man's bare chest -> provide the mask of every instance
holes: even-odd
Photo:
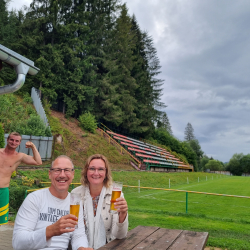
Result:
[[[4,153],[0,152],[0,171],[14,171],[16,168],[21,162],[21,156],[20,154],[14,155],[5,155]]]

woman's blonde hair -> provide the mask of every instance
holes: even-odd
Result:
[[[102,159],[105,164],[106,172],[106,176],[103,182],[105,187],[109,187],[112,183],[112,179],[111,170],[109,164],[109,163],[106,157],[100,154],[96,154],[91,156],[90,156],[87,160],[85,165],[81,172],[81,182],[83,186],[89,185],[89,182],[87,178],[87,174],[88,168],[90,164],[91,161],[95,159]]]

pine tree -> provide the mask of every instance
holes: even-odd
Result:
[[[101,92],[100,98],[101,102],[100,110],[104,113],[103,117],[107,122],[111,122],[117,126],[121,125],[121,128],[126,128],[132,133],[136,131],[141,122],[136,116],[134,110],[136,105],[135,90],[138,87],[135,80],[131,75],[131,70],[133,66],[133,49],[135,45],[134,39],[134,35],[131,31],[131,18],[129,17],[126,5],[125,4],[121,7],[121,11],[111,35],[112,35],[112,41],[110,40],[109,52],[107,51],[104,65],[106,70],[102,83],[104,84],[104,88]]]
[[[0,3],[0,40],[1,44],[6,46],[6,42],[8,35],[8,29],[7,31],[6,27],[8,24],[8,16],[7,5],[7,1],[3,0],[1,0]]]
[[[184,133],[185,135],[184,139],[187,141],[195,140],[196,139],[194,135],[194,130],[191,124],[189,123],[188,123],[185,129]]]
[[[191,147],[195,153],[196,154],[196,158],[198,166],[198,169],[201,170],[202,170],[201,161],[202,158],[204,153],[201,149],[201,147],[198,140],[196,139],[192,140],[190,140],[189,143]]]
[[[0,148],[4,148],[5,144],[4,133],[4,131],[1,124],[0,125]]]
[[[157,56],[157,51],[153,44],[153,39],[145,32],[144,36],[145,36],[144,40],[145,44],[146,55],[148,63],[148,70],[151,83],[153,89],[152,94],[153,104],[156,111],[155,120],[160,113],[159,109],[167,107],[166,106],[163,102],[159,101],[162,94],[162,90],[163,92],[162,86],[164,82],[162,79],[158,79],[157,76],[161,73],[160,68],[161,68],[159,59]]]
[[[166,113],[167,112],[163,112],[163,114],[160,119],[160,120],[157,121],[157,127],[160,128],[161,128],[165,130],[171,135],[173,135],[172,129],[170,124],[169,119]]]
[[[91,80],[90,85],[96,88],[96,93],[94,99],[94,107],[93,112],[98,120],[104,122],[111,122],[113,125],[118,126],[123,122],[123,114],[120,105],[120,101],[121,97],[118,91],[118,85],[112,79],[112,73],[116,68],[116,66],[111,55],[114,43],[113,31],[114,33],[115,20],[114,15],[117,11],[119,7],[116,0],[111,0],[101,1],[88,1],[87,8],[86,6],[88,17],[89,35],[87,42],[86,54],[89,56],[94,67],[94,72],[85,83],[85,84]]]
[[[21,24],[23,14],[21,10],[17,13],[13,11],[9,12],[7,10],[7,6],[9,2],[10,1],[6,1],[2,0],[1,2],[0,0],[0,43],[8,48],[13,50],[18,53],[20,52],[19,35],[19,28]],[[0,86],[4,85],[13,84],[16,79],[16,75],[15,71],[12,66],[11,66],[6,63],[2,63],[2,68],[0,76]]]
[[[145,41],[146,35],[141,31],[136,19],[135,15],[133,15],[131,20],[132,24],[132,30],[135,36],[135,47],[133,50],[133,67],[131,71],[131,76],[135,79],[138,86],[135,93],[135,97],[137,101],[137,105],[135,107],[135,112],[137,117],[141,120],[141,124],[138,128],[137,133],[141,136],[148,135],[153,132],[154,128],[153,120],[156,113],[153,103],[154,102],[152,93],[153,91],[153,85],[152,87],[149,71],[149,63],[147,59]]]

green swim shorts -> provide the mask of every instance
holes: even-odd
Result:
[[[0,188],[0,225],[8,223],[9,206],[9,188],[7,187],[5,188]]]

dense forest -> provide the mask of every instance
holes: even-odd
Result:
[[[51,103],[63,102],[65,115],[77,117],[84,112],[90,112],[100,121],[125,129],[129,132],[143,136],[153,132],[154,124],[162,113],[158,110],[164,105],[160,101],[163,81],[157,77],[160,72],[160,63],[151,37],[140,29],[135,16],[129,17],[126,5],[116,0],[62,0],[58,1],[48,0],[34,0],[28,9],[8,13],[6,6],[6,1],[1,1],[0,15],[0,43],[34,61],[40,72],[34,77],[28,77],[20,92],[29,92],[32,86],[40,89],[42,93]],[[4,67],[0,79],[0,84],[13,81],[15,74],[9,69]]]

